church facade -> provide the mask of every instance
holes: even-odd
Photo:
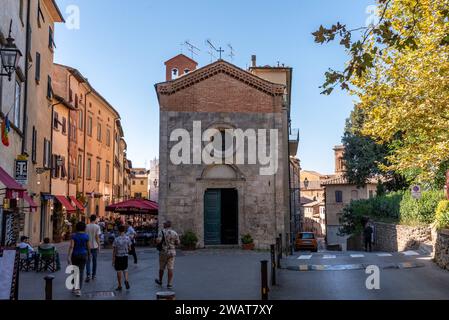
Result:
[[[198,247],[222,245],[240,245],[242,236],[248,234],[253,238],[256,248],[268,248],[281,233],[284,237],[291,232],[292,218],[290,213],[289,164],[289,82],[291,75],[282,68],[273,71],[286,80],[271,82],[257,75],[255,70],[246,71],[222,59],[198,69],[195,61],[181,54],[167,61],[166,81],[155,85],[160,109],[159,207],[159,221],[171,220],[174,228],[181,234],[191,229],[199,238]],[[237,142],[238,138],[232,133],[243,133],[243,138]],[[207,161],[212,156],[215,161]]]

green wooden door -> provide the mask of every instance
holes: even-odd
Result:
[[[221,194],[220,190],[213,189],[205,191],[204,202],[204,233],[205,245],[217,245],[221,244]]]

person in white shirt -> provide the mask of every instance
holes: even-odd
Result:
[[[128,222],[128,226],[126,234],[130,239],[131,241],[131,250],[128,252],[133,256],[134,260],[134,264],[137,264],[137,256],[135,248],[136,240],[137,233],[133,227],[133,223],[130,219]]]
[[[101,230],[100,226],[96,222],[97,218],[95,214],[90,217],[90,223],[86,227],[86,232],[89,237],[90,249],[90,253],[89,258],[86,265],[87,276],[85,281],[89,283],[90,279],[95,280],[96,276],[97,266],[97,256],[100,250],[100,240]],[[92,262],[92,268],[90,267]]]

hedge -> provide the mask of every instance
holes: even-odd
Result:
[[[409,191],[401,191],[397,192],[392,192],[385,195],[373,197],[374,198],[351,201],[351,203],[344,208],[340,221],[342,225],[340,229],[340,234],[352,234],[360,231],[364,216],[383,221],[410,225],[425,224],[433,223],[436,219],[436,210],[438,205],[444,198],[444,193],[441,191],[423,191],[420,199],[414,199]],[[446,207],[440,209],[439,217],[440,223],[449,226],[449,202]]]
[[[449,228],[449,201],[447,200],[443,200],[439,202],[439,203],[436,210],[435,221],[436,219],[436,225],[438,229]]]

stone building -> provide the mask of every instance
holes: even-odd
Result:
[[[159,160],[155,158],[155,159],[150,161],[149,185],[150,191],[150,200],[157,202],[158,202],[159,188]]]
[[[289,174],[289,128],[291,68],[281,67],[257,67],[254,55],[252,67],[246,71],[224,60],[220,60],[195,70],[196,63],[182,54],[166,62],[166,82],[155,84],[160,108],[159,210],[160,222],[169,219],[173,222],[173,227],[182,233],[192,229],[198,236],[200,247],[215,245],[239,245],[243,234],[251,234],[257,248],[268,248],[279,234],[289,235],[294,218],[290,215]],[[277,170],[265,172],[269,165],[253,158],[257,154],[245,151],[257,140],[243,139],[243,149],[233,142],[231,133],[236,134],[238,129],[254,138],[257,131],[260,135],[257,144],[266,142],[267,154],[271,151],[271,159],[277,162]],[[186,147],[179,153],[175,152],[180,143]],[[170,76],[175,73],[179,76],[175,80]],[[203,160],[214,157],[213,163]],[[239,154],[244,158],[236,161]],[[277,136],[270,136],[275,131]],[[181,154],[182,160],[176,159]],[[268,132],[267,136],[260,134]]]

